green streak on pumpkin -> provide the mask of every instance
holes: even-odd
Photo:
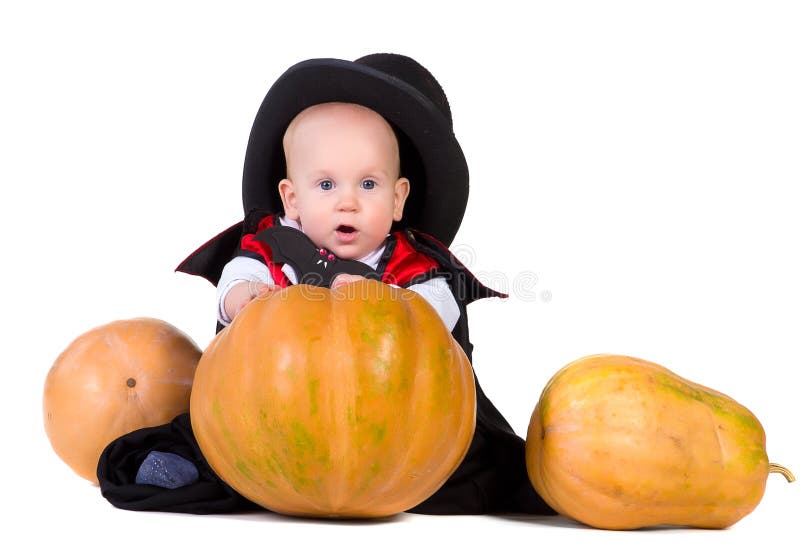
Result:
[[[236,464],[236,468],[249,480],[253,480],[253,474],[247,465],[243,460],[237,460]]]
[[[351,426],[356,426],[362,424],[366,421],[366,418],[362,416],[357,412],[353,406],[348,406],[347,409],[347,415],[346,413],[348,424]]]
[[[219,429],[222,433],[225,439],[229,444],[234,453],[239,449],[239,444],[237,439],[230,430],[226,424],[223,412],[218,400],[214,400],[212,404],[212,413],[217,421],[218,423]]]
[[[369,307],[368,312],[369,316],[376,322],[379,323],[384,322],[386,317],[390,315],[391,311],[388,304],[388,301],[383,298],[378,298],[380,299],[375,300],[374,304]]]
[[[318,403],[319,381],[318,379],[314,379],[309,382],[309,389],[310,415],[314,415],[318,413]]]
[[[763,464],[765,466],[769,464],[768,458],[765,450],[758,445],[754,445],[753,447],[742,452],[739,457],[733,460],[738,462],[750,473]]]
[[[280,466],[277,460],[277,456],[274,451],[270,453],[270,457],[263,459],[263,464],[267,471],[271,475],[280,475],[286,477]]]
[[[294,420],[291,425],[292,443],[295,450],[294,455],[299,456],[304,456],[307,452],[314,453],[316,446],[315,440],[313,436],[301,422]]]
[[[409,378],[406,374],[403,374],[400,379],[398,386],[398,391],[401,392],[406,392],[410,389],[411,382]]]
[[[377,301],[374,305],[367,307],[360,315],[359,325],[360,333],[360,340],[367,345],[372,346],[380,342],[382,337],[387,337],[393,342],[397,342],[397,333],[395,329],[395,324],[391,317],[392,311],[386,301]]]
[[[326,470],[330,470],[332,467],[331,462],[330,453],[327,451],[317,456],[316,461],[321,466]]]
[[[360,473],[360,483],[357,489],[357,493],[362,493],[371,487],[382,468],[379,463],[379,462],[375,461],[367,468],[367,471]]]
[[[760,431],[761,427],[759,423],[750,412],[734,401],[726,396],[722,397],[711,392],[696,388],[665,374],[654,374],[655,382],[660,391],[671,394],[685,401],[696,401],[710,408],[717,417],[731,421],[743,428],[754,431]]]
[[[762,428],[757,419],[746,411],[740,411],[732,412],[728,410],[720,410],[719,414],[723,418],[734,421],[738,425],[745,429],[761,433]]]
[[[383,442],[386,434],[387,426],[386,422],[384,422],[379,425],[374,423],[370,423],[370,432],[373,440],[376,444]]]
[[[450,401],[448,394],[452,380],[450,369],[451,363],[450,352],[449,347],[439,346],[436,358],[430,363],[437,387],[434,388],[433,395],[433,401],[437,408],[448,413],[451,409],[449,405]]]
[[[388,376],[389,374],[390,362],[384,358],[377,358],[372,364],[371,390],[374,395],[386,395],[392,393],[392,383]]]
[[[287,476],[282,464],[278,457],[277,453],[273,451],[270,455],[270,459],[267,462],[268,466],[272,471],[276,472],[281,475],[285,479],[287,479]]]
[[[439,346],[438,351],[438,357],[443,363],[447,364],[450,359],[450,348],[443,346]],[[446,364],[444,367],[446,368]]]

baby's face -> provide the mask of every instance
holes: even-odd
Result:
[[[376,112],[355,104],[327,103],[310,107],[302,112],[292,121],[283,138],[287,164],[287,178],[280,182],[279,189],[287,218],[298,220],[303,230],[318,247],[327,249],[342,258],[357,259],[365,256],[380,246],[390,231],[392,222],[400,220],[409,188],[408,180],[399,177],[399,154],[397,141],[388,123]]]

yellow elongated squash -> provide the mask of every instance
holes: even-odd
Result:
[[[657,525],[676,525],[707,528],[729,527],[754,510],[762,498],[769,472],[780,472],[790,481],[794,479],[788,470],[767,460],[764,429],[754,414],[728,396],[685,379],[660,365],[628,356],[603,354],[584,357],[560,369],[546,385],[534,410],[527,433],[526,462],[531,483],[544,500],[559,513],[600,529],[631,529]]]

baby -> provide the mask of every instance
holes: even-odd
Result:
[[[385,252],[392,225],[402,219],[404,206],[410,190],[410,180],[400,176],[399,146],[394,131],[386,120],[376,112],[356,104],[332,102],[312,106],[300,112],[290,123],[282,139],[288,175],[277,184],[285,214],[277,219],[281,225],[303,231],[316,247],[340,259],[358,260],[375,270]],[[218,285],[218,321],[226,327],[251,300],[268,290],[280,289],[266,264],[254,257],[236,256],[224,266]],[[154,451],[149,453],[137,472],[137,483],[175,489],[193,483],[200,477],[197,469],[190,461],[168,452]],[[407,288],[421,294],[436,310],[449,330],[453,329],[460,315],[459,307],[444,277],[436,277],[412,285]],[[330,289],[365,277],[344,273],[334,276]],[[290,284],[298,284],[298,275],[291,265],[284,264],[281,269]]]
[[[397,139],[389,123],[377,113],[360,105],[344,103],[324,103],[306,108],[292,120],[283,137],[283,144],[288,176],[277,184],[285,213],[279,223],[302,230],[316,246],[340,258],[359,260],[375,270],[384,251],[393,223],[402,220],[404,205],[411,189],[409,179],[400,176],[400,157]],[[267,266],[257,259],[238,255],[225,266],[218,284],[218,321],[227,326],[247,303],[264,291],[277,288]],[[436,309],[448,329],[452,330],[460,315],[457,303],[444,278],[437,277],[412,285],[407,288],[419,293]],[[364,277],[359,275],[339,274],[333,279],[332,288]],[[297,283],[297,274],[289,264],[282,268],[292,284]]]
[[[242,185],[244,219],[202,245],[178,266],[179,271],[202,276],[217,286],[217,330],[226,327],[249,302],[263,292],[301,283],[316,283],[333,289],[366,276],[419,293],[435,308],[447,328],[472,362],[467,306],[480,298],[505,296],[483,285],[447,249],[459,228],[467,203],[469,184],[467,162],[454,135],[451,112],[444,91],[430,72],[408,56],[375,53],[350,62],[338,59],[311,59],[292,66],[274,82],[256,115],[247,148]],[[235,512],[253,506],[210,469],[193,435],[188,413],[162,426],[134,431],[112,442],[100,457],[98,476],[102,493],[117,508],[207,513]],[[477,422],[472,442],[463,462],[437,492],[409,511],[424,514],[553,513],[530,485],[525,465],[524,443],[485,394],[476,376]],[[322,264],[333,264],[316,277]]]

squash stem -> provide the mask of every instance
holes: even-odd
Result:
[[[775,463],[769,463],[769,473],[779,473],[785,477],[787,481],[791,483],[795,481],[795,477],[789,469],[785,467]]]

